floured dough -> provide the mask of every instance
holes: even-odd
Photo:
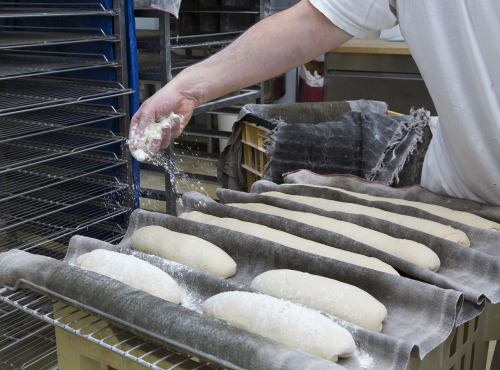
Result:
[[[331,315],[371,331],[381,332],[383,323],[388,314],[385,306],[368,293],[358,287],[325,277],[292,270],[271,270],[257,276],[251,283],[251,288],[270,295],[289,300]]]
[[[435,215],[444,218],[471,226],[488,230],[496,231],[500,231],[500,224],[474,214],[462,211],[455,210],[445,207],[433,204],[426,203],[395,198],[379,197],[366,194],[349,191],[340,188],[312,185],[307,185],[310,186],[329,188],[346,193],[359,198],[372,201],[383,201],[406,206],[417,208]]]
[[[265,226],[232,218],[221,218],[214,216],[201,213],[197,211],[187,213],[183,213],[179,217],[195,221],[213,225],[237,231],[255,236],[281,244],[285,246],[318,255],[349,263],[396,275],[400,275],[392,266],[378,259],[347,251],[332,247],[306,239],[278,230]]]
[[[152,120],[150,124],[148,125],[144,134],[139,141],[136,149],[131,149],[131,153],[134,158],[141,162],[151,159],[150,155],[148,154],[146,150],[153,138],[162,136],[162,129],[168,126],[172,127],[173,122],[177,121],[182,122],[184,116],[175,114],[172,112],[169,116],[165,118],[158,122]],[[132,132],[132,138],[135,134],[135,132]]]
[[[81,267],[109,277],[158,297],[176,304],[180,303],[181,292],[176,282],[166,273],[160,269],[136,257],[120,253],[102,249],[98,249],[89,253],[83,254],[77,258],[74,264]]]
[[[360,214],[392,222],[409,228],[418,230],[434,236],[452,241],[466,246],[470,246],[470,241],[466,234],[462,231],[447,225],[432,221],[420,218],[390,212],[376,208],[363,205],[307,196],[297,195],[293,195],[276,191],[271,191],[260,194],[263,195],[285,199],[319,208],[328,211],[336,211],[355,214]]]
[[[203,314],[210,317],[229,323],[237,327],[268,338],[324,359],[336,362],[339,357],[347,357],[353,354],[356,348],[352,335],[346,330],[327,317],[316,311],[277,298],[262,294],[236,291],[219,293],[203,303]]]
[[[203,239],[194,236],[173,231],[163,227],[154,225],[151,225],[140,228],[133,233],[131,240],[131,245],[133,249],[141,252],[158,256],[193,268],[219,277],[226,278],[233,276],[236,271],[236,263],[227,253],[217,246]]]
[[[228,205],[240,208],[287,218],[316,227],[337,233],[375,248],[432,271],[438,271],[440,264],[440,260],[436,253],[426,246],[411,240],[395,238],[383,233],[351,223],[331,218],[310,213],[294,211],[259,203],[234,203]]]

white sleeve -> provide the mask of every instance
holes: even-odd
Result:
[[[395,7],[395,0],[309,0],[311,4],[326,16],[335,25],[351,35],[361,37],[367,37],[375,31],[379,31],[393,27],[398,23]]]

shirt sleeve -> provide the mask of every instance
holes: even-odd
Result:
[[[335,25],[351,35],[359,37],[365,37],[376,31],[379,31],[393,27],[398,24],[395,6],[395,0],[309,0],[311,4],[326,16]]]

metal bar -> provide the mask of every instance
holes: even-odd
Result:
[[[124,86],[129,86],[128,69],[128,57],[126,45],[127,45],[127,27],[125,18],[124,5],[122,0],[113,0],[113,8],[117,13],[113,19],[114,33],[119,35],[120,39],[120,43],[115,44],[115,56],[120,64],[116,71],[117,80]],[[130,119],[132,115],[129,97],[128,95],[123,95],[118,98],[118,108],[127,114],[119,119],[119,131],[128,139],[129,133]],[[121,155],[127,162],[122,165],[122,176],[121,181],[127,184],[134,185],[134,178],[133,167],[134,169],[133,159],[129,150],[128,146],[123,143],[120,148]],[[123,201],[131,211],[135,208],[134,190],[132,185],[127,191]],[[128,224],[129,214],[125,218],[124,222]]]
[[[161,85],[163,86],[170,82],[172,78],[171,61],[171,49],[170,26],[170,14],[167,12],[160,12],[159,17],[160,48],[161,72]],[[162,157],[165,158],[164,176],[165,180],[166,213],[172,215],[176,215],[176,204],[177,194],[175,183],[175,167],[173,154],[174,140],[172,139],[169,146],[161,152]]]

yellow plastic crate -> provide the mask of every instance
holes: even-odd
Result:
[[[269,159],[262,147],[262,142],[271,137],[272,133],[271,131],[267,129],[248,122],[242,121],[242,142],[244,158],[244,162],[241,166],[246,170],[247,178],[247,190],[249,191],[253,183],[261,179],[262,180],[264,167],[269,161]]]

